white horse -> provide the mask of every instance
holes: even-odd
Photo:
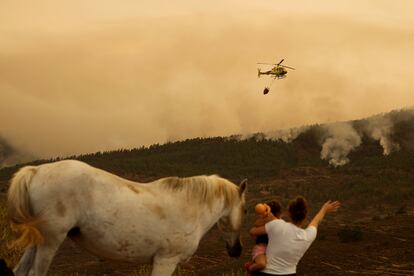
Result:
[[[16,244],[27,248],[14,270],[16,275],[46,275],[53,258],[61,244],[67,236],[86,250],[102,258],[117,260],[126,260],[140,263],[153,262],[152,276],[172,275],[178,263],[188,260],[195,252],[203,235],[217,222],[222,233],[230,256],[237,257],[241,254],[240,232],[245,202],[244,196],[248,181],[243,181],[238,187],[226,179],[216,176],[198,176],[185,178],[169,177],[145,184],[130,181],[78,161],[68,160],[37,166],[27,166],[19,170],[14,177],[8,192],[8,207],[11,226],[17,237]]]

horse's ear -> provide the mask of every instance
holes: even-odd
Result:
[[[247,179],[243,179],[245,180],[242,180],[239,186],[239,194],[241,195],[246,191],[247,187]]]

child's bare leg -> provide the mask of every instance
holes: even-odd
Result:
[[[254,258],[254,263],[249,267],[249,271],[256,271],[264,269],[266,266],[267,261],[265,253],[260,255],[256,256],[255,260]]]

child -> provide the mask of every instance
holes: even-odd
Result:
[[[255,238],[256,245],[253,247],[252,254],[252,261],[245,264],[246,270],[250,272],[261,270],[265,268],[267,262],[265,253],[268,242],[268,235],[260,235]],[[275,219],[279,219],[281,215],[281,204],[277,201],[272,201],[265,204],[260,203],[256,205],[255,210],[260,217],[255,223],[254,227],[262,226],[268,222]]]

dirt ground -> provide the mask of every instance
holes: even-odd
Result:
[[[379,221],[367,221],[362,229],[363,236],[362,240],[344,243],[339,241],[337,234],[339,228],[332,220],[323,224],[318,238],[311,247],[298,266],[298,275],[414,275],[414,263],[413,259],[414,253],[414,213],[411,209],[410,213]],[[220,275],[226,272],[239,271],[243,263],[249,260],[250,250],[252,243],[247,235],[243,235],[245,250],[240,259],[232,259],[226,255],[225,249],[218,230],[214,229],[204,237],[199,249],[192,259],[181,267],[184,272],[193,272],[197,275]],[[136,265],[128,263],[119,263],[103,261],[82,251],[68,239],[63,245],[56,257],[50,271],[59,274],[83,273],[87,275],[129,275],[140,269]]]
[[[334,219],[329,220],[322,225],[317,239],[308,251],[298,266],[298,275],[414,275],[414,213],[412,208],[409,213],[377,221],[368,221],[361,226],[363,237],[361,241],[340,242],[337,234],[341,223],[336,223]],[[202,242],[198,251],[189,262],[181,266],[182,270],[186,272],[195,272],[195,275],[220,275],[227,272],[240,270],[243,263],[249,260],[252,243],[245,230],[243,237],[245,249],[240,259],[232,259],[226,255],[224,244],[220,237],[219,231],[215,228],[206,235]],[[84,252],[68,239],[63,245],[56,257],[51,268],[51,272],[62,273],[84,273],[88,275],[127,275],[132,274],[139,269],[136,265],[128,263],[117,263],[101,260]]]

